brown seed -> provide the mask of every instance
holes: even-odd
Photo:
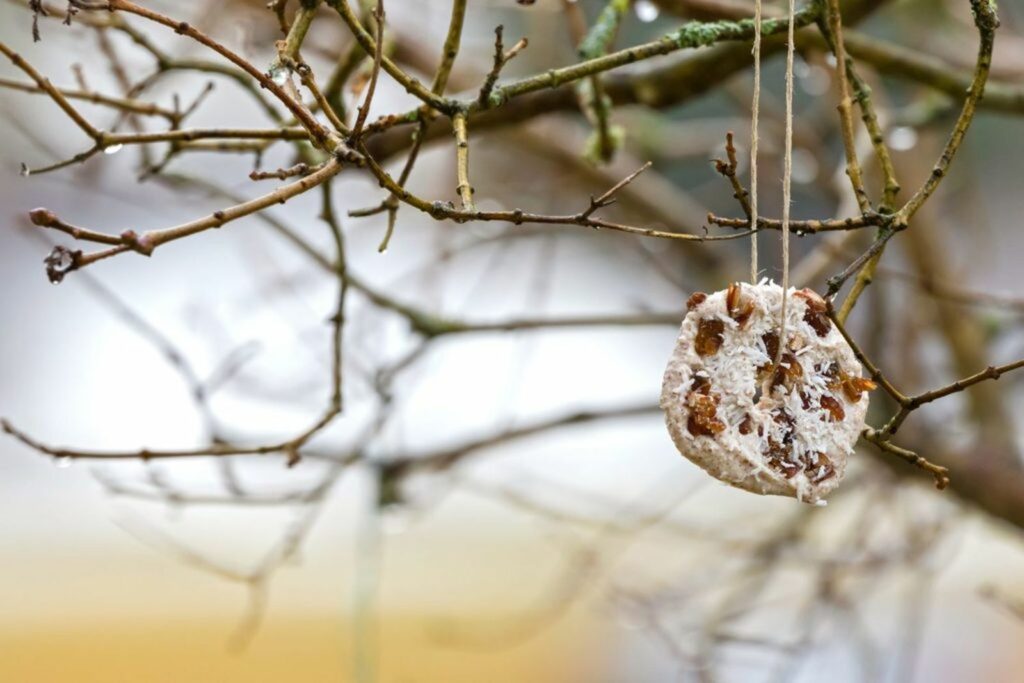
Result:
[[[699,323],[697,332],[694,344],[696,352],[701,356],[707,356],[716,353],[720,348],[723,342],[724,322],[717,319],[702,319]]]
[[[819,337],[824,337],[828,335],[831,329],[831,322],[827,315],[814,311],[809,307],[805,312],[803,318],[815,331]]]
[[[769,437],[765,458],[768,465],[780,472],[788,479],[795,475],[801,468],[791,460],[795,420],[791,414],[784,409],[777,409],[772,412],[773,422],[785,426],[781,441]]]
[[[845,412],[840,401],[833,396],[829,395],[823,395],[820,399],[821,408],[825,410],[831,418],[829,421],[842,421],[845,417]],[[824,414],[822,420],[826,419]]]
[[[795,418],[785,409],[776,409],[772,411],[772,419],[776,424],[783,425],[784,429],[782,443],[783,445],[790,446],[793,440],[795,422]]]
[[[687,429],[690,434],[694,436],[713,436],[724,431],[725,425],[719,420],[712,418],[710,419],[696,414],[692,414],[688,417],[687,424]]]
[[[839,370],[838,365],[834,362],[829,362],[824,367],[820,364],[815,366],[815,371],[830,381],[830,388],[832,383],[839,379]]]
[[[804,374],[803,369],[796,356],[791,353],[784,353],[780,361],[780,365],[784,365],[788,374],[795,379],[802,378]]]
[[[740,328],[744,326],[751,316],[754,310],[754,305],[751,299],[742,300],[742,288],[740,284],[736,283],[731,283],[728,288],[726,295],[726,305],[727,311],[731,318],[737,322]]]
[[[779,336],[773,332],[768,332],[762,335],[762,341],[764,342],[769,358],[773,362],[779,350]]]
[[[708,295],[703,292],[697,291],[692,294],[687,301],[687,307],[688,311],[691,311],[706,300]]]
[[[791,427],[795,423],[795,419],[789,411],[784,408],[776,408],[772,413],[773,421],[778,424],[786,425]]]
[[[784,443],[780,443],[770,438],[768,445],[768,449],[766,453],[766,461],[769,466],[783,474],[788,479],[796,475],[801,469],[799,465],[791,461],[792,446]]]
[[[795,355],[791,353],[784,353],[780,359],[779,363],[775,369],[775,373],[772,380],[772,388],[779,386],[784,386],[787,390],[791,390],[798,385],[803,376],[803,369]]]
[[[720,398],[716,395],[707,396],[692,392],[687,398],[687,403],[690,408],[690,414],[687,421],[687,428],[692,436],[713,436],[725,430],[725,424],[717,418],[717,405]]]
[[[854,377],[843,375],[842,380],[842,390],[846,397],[852,402],[859,402],[862,393],[876,389],[877,385],[874,381],[864,378],[858,377]]]
[[[742,291],[740,284],[738,283],[731,283],[728,287],[726,295],[726,307],[731,317],[739,305]]]
[[[826,337],[831,330],[832,325],[827,313],[827,304],[817,293],[809,289],[803,289],[796,292],[795,295],[805,300],[806,304],[806,310],[803,317],[804,321],[813,328],[819,337]]]
[[[739,327],[742,329],[750,318],[754,311],[754,305],[753,301],[750,300],[740,303],[739,309],[730,315],[737,322]]]
[[[753,429],[753,422],[749,414],[745,414],[744,418],[738,426],[738,430],[741,435],[747,435],[751,433]]]
[[[870,379],[849,375],[840,369],[836,363],[829,363],[827,367],[818,371],[828,380],[827,385],[830,390],[834,392],[841,391],[848,400],[855,403],[859,401],[862,394],[867,391],[871,391],[877,388],[877,384]]]
[[[807,302],[808,306],[814,307],[815,309],[823,312],[827,311],[827,303],[815,290],[808,288],[804,288],[795,292],[794,295],[803,299]]]
[[[705,395],[710,395],[711,384],[709,378],[704,376],[695,374],[691,382],[690,391]]]
[[[811,482],[817,484],[833,475],[835,471],[830,459],[822,452],[816,452],[813,457],[808,457],[804,465],[804,470]]]
[[[698,390],[692,391],[686,396],[686,403],[691,407],[702,404],[717,407],[720,402],[720,397],[718,394],[710,393],[710,382],[704,381]]]
[[[799,466],[787,460],[776,458],[769,458],[768,465],[780,472],[789,480],[799,472]]]

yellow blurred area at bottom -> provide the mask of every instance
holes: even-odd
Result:
[[[244,681],[251,683],[286,681],[353,681],[354,675],[352,631],[336,619],[277,618],[262,626],[250,645],[242,653],[229,652],[228,639],[237,623],[218,620],[139,621],[89,624],[14,632],[9,629],[0,632],[0,681],[41,683],[73,681],[77,683]],[[486,680],[490,683],[509,681],[554,682],[593,680],[587,655],[600,650],[582,627],[565,622],[542,637],[507,647],[482,647],[456,641],[443,643],[431,635],[432,620],[421,616],[382,619],[377,632],[376,680],[383,682],[441,681],[455,683]]]

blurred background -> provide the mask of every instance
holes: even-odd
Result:
[[[1021,381],[1013,374],[915,411],[897,441],[952,469],[953,487],[940,494],[926,474],[863,445],[826,509],[746,493],[718,484],[676,453],[657,407],[661,376],[689,295],[747,277],[748,240],[687,245],[572,227],[439,222],[403,206],[387,251],[378,253],[387,215],[351,219],[346,212],[377,205],[385,195],[366,173],[345,171],[332,186],[353,276],[344,331],[344,414],[311,442],[294,468],[281,455],[112,462],[48,458],[7,437],[0,442],[0,680],[11,681],[665,681],[1018,681],[1024,670],[1024,471],[1020,470]],[[317,193],[162,248],[149,259],[126,253],[49,285],[41,262],[59,236],[30,226],[26,212],[43,205],[75,224],[115,233],[172,226],[269,190],[276,181],[249,181],[255,162],[267,171],[295,163],[294,148],[281,142],[260,153],[133,145],[48,174],[19,174],[82,152],[89,143],[49,98],[8,88],[0,90],[0,268],[0,415],[45,443],[105,451],[274,443],[299,433],[321,414],[330,392],[330,339],[338,282],[282,229],[333,259]],[[1023,355],[1019,174],[1024,148],[1024,2],[1005,0],[991,79],[1002,98],[980,111],[941,191],[893,243],[850,321],[850,329],[898,386],[919,392]],[[605,214],[634,224],[700,233],[707,211],[739,216],[729,185],[708,162],[723,155],[726,131],[735,131],[744,181],[752,72],[743,65],[702,91],[676,82],[650,106],[616,106],[611,117],[625,139],[610,164],[587,160],[588,121],[569,110],[471,130],[471,166],[478,207],[572,214],[646,160],[655,162]],[[0,38],[59,86],[115,94],[155,73],[153,56],[120,30],[42,17],[38,44],[25,3],[0,3]],[[848,216],[857,211],[843,171],[833,66],[812,39],[797,57],[794,217]],[[531,42],[502,77],[528,76],[576,60],[564,2],[472,0],[449,92],[475,92],[490,67],[495,25],[504,24],[507,46],[523,35]],[[960,106],[944,88],[866,61],[857,63],[870,85],[907,196],[929,173]],[[978,40],[966,0],[868,2],[875,13],[847,21],[850,33],[910,50],[951,79],[970,74]],[[185,106],[215,84],[188,121],[192,127],[266,127],[272,124],[250,93],[222,74],[182,69],[162,72],[137,97],[164,107]],[[278,24],[263,2],[149,2],[143,3],[201,28],[261,67],[271,63]],[[387,2],[387,48],[403,67],[429,81],[448,26],[450,3],[440,0]],[[762,210],[777,217],[780,207],[783,70],[778,55],[764,64]],[[747,3],[637,1],[624,21],[616,46],[652,40],[691,18],[750,9]],[[870,244],[870,234],[794,238],[793,284],[818,288]],[[409,186],[423,197],[455,200],[455,149],[446,134],[425,146]],[[336,15],[324,10],[311,29],[302,53],[322,81],[352,42]],[[130,16],[127,21],[175,59],[217,59],[193,43]],[[718,47],[678,52],[615,73],[659,74],[726,53]],[[98,126],[160,130],[164,123],[82,102],[79,107]],[[408,109],[415,101],[383,75],[370,117]],[[779,278],[777,234],[760,236],[765,276]],[[369,68],[364,63],[342,95],[354,110]],[[873,192],[880,184],[862,128],[857,141]],[[893,409],[876,393],[869,422],[880,425]],[[469,325],[459,332],[423,326],[424,317]],[[591,21],[605,3],[587,0],[577,5]],[[0,78],[25,83],[25,75],[5,62]]]

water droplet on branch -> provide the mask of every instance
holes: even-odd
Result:
[[[82,252],[73,252],[65,247],[57,245],[44,260],[47,275],[51,284],[57,284],[61,282],[66,274],[75,269],[77,256]]]
[[[280,65],[276,65],[271,68],[269,74],[271,79],[277,86],[283,86],[288,81],[289,73],[287,69]]]

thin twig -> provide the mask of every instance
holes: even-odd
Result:
[[[460,196],[463,210],[471,212],[475,210],[473,199],[474,190],[471,184],[469,176],[469,145],[465,114],[460,113],[453,116],[453,130],[456,141],[457,171],[458,182],[457,191]]]
[[[467,0],[452,0],[452,8],[449,26],[442,49],[442,57],[441,62],[436,72],[430,88],[431,92],[439,96],[443,96],[461,45],[461,39],[467,5]],[[381,39],[378,37],[378,45]]]
[[[857,156],[850,90],[847,74],[847,60],[842,28],[839,0],[826,0],[826,22],[823,26],[824,31],[830,39],[836,60],[836,73],[839,86],[840,101],[837,107],[840,118],[840,127],[846,160],[846,170],[858,205],[862,213],[867,213],[873,208],[866,192],[859,162]]]
[[[109,96],[89,90],[79,89],[55,88],[67,99],[84,101],[135,114],[147,116],[157,116],[170,120],[176,117],[175,112],[163,108],[155,104],[130,98]],[[21,82],[14,79],[0,78],[0,88],[36,94],[45,94],[50,95],[49,91],[41,85]]]
[[[895,388],[878,367],[871,361],[846,329],[844,324],[837,314],[830,301],[826,298],[826,313],[835,325],[861,364],[868,372],[868,376],[877,383],[901,406],[905,406],[909,400],[907,396]]]
[[[526,37],[522,38],[506,52],[503,43],[503,26],[499,25],[495,29],[495,48],[493,66],[487,75],[477,98],[477,102],[481,108],[486,107],[501,72],[507,63],[513,59],[524,49],[529,45]]]
[[[303,176],[307,175],[316,170],[303,161],[290,167],[277,169],[273,171],[260,171],[254,170],[249,174],[249,178],[254,181],[273,179],[285,180],[292,177]]]
[[[270,77],[232,50],[184,21],[179,21],[155,11],[135,4],[127,0],[110,0],[100,4],[105,5],[105,9],[112,12],[121,11],[139,16],[169,28],[181,35],[185,35],[227,59],[245,72],[259,83],[261,87],[271,92],[281,103],[285,105],[316,141],[325,141],[328,136],[326,129],[316,120],[302,104],[294,99]],[[73,0],[72,4],[88,9],[98,9],[92,4]]]
[[[868,428],[862,435],[866,440],[878,447],[882,451],[897,456],[912,465],[932,474],[935,481],[935,485],[938,490],[944,490],[950,484],[949,472],[948,468],[934,464],[922,456],[909,450],[894,445],[881,432]]]
[[[60,90],[55,87],[22,57],[11,49],[5,44],[0,41],[0,52],[5,56],[18,68],[27,74],[37,85],[41,89],[47,93],[54,101],[84,133],[98,143],[103,138],[103,133],[92,125],[68,100]]]
[[[378,0],[373,14],[376,21],[376,34],[374,58],[371,74],[362,105],[358,109],[357,118],[349,136],[349,141],[357,141],[362,134],[363,130],[375,92],[378,78],[383,60],[383,30],[385,15],[383,4],[383,0]]]
[[[746,226],[750,227],[750,220],[752,216],[752,209],[749,199],[749,194],[740,181],[737,175],[738,162],[733,133],[729,131],[726,135],[726,146],[727,162],[716,158],[714,162],[716,171],[728,179],[733,189],[735,198],[739,203],[747,218]],[[709,213],[709,222],[716,223]]]
[[[835,219],[820,219],[790,220],[789,225],[792,232],[799,236],[818,233],[855,230],[885,224],[888,220],[885,216],[878,214],[868,214],[868,215]],[[708,223],[721,227],[725,227],[737,229],[750,229],[750,218],[743,219],[724,217],[710,213],[706,216]],[[757,222],[758,229],[781,230],[783,225],[780,219],[759,218]]]
[[[173,227],[149,231],[139,234],[129,229],[117,236],[107,235],[69,225],[60,219],[52,212],[45,209],[35,209],[31,215],[33,222],[41,227],[54,228],[71,235],[87,241],[116,245],[113,249],[85,254],[75,252],[69,265],[61,271],[51,270],[51,278],[58,282],[67,273],[108,257],[131,250],[149,256],[158,246],[213,228],[218,228],[230,222],[262,210],[273,205],[282,203],[319,185],[331,178],[341,170],[341,163],[333,158],[314,173],[265,195],[213,213],[208,216]]]
[[[968,129],[973,121],[977,106],[984,93],[991,66],[995,32],[999,25],[995,4],[992,0],[971,0],[971,5],[979,35],[979,47],[973,77],[960,113],[947,142],[926,181],[898,212],[898,220],[906,224],[935,191],[947,173],[949,166],[960,147]]]
[[[446,112],[451,110],[450,102],[432,92],[416,79],[405,72],[389,58],[382,54],[381,37],[381,28],[379,20],[377,30],[378,35],[376,39],[367,32],[349,6],[347,0],[326,0],[328,4],[336,10],[349,28],[355,38],[367,55],[382,55],[378,61],[381,68],[404,87],[409,92],[435,110]]]

